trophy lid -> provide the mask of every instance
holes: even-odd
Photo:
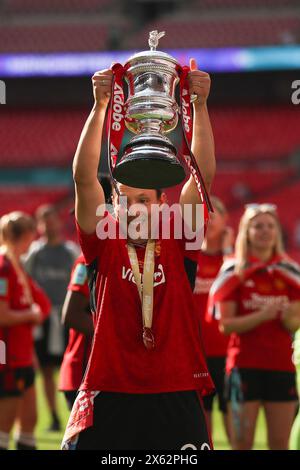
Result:
[[[156,30],[149,32],[149,37],[148,42],[150,50],[140,52],[133,55],[128,59],[125,65],[130,65],[130,66],[142,63],[145,61],[148,62],[154,61],[155,62],[159,61],[159,60],[168,62],[177,65],[178,63],[176,59],[170,55],[164,52],[155,50],[158,45],[160,37],[161,39],[165,34],[165,32],[160,32],[160,33]]]

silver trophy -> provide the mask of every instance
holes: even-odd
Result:
[[[184,180],[185,172],[177,157],[177,152],[175,147],[165,134],[174,130],[178,122],[178,112],[179,108],[175,98],[175,89],[179,79],[177,69],[178,62],[171,55],[156,50],[160,38],[164,36],[165,32],[151,31],[149,37],[150,50],[138,53],[129,58],[125,65],[125,77],[128,87],[128,97],[125,103],[125,119],[126,127],[132,132],[136,134],[125,147],[123,156],[114,168],[113,175],[116,180],[129,186],[141,188],[164,188],[178,184]]]

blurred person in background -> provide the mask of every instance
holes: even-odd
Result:
[[[89,298],[89,291],[87,275],[87,270],[83,255],[80,255],[75,262],[71,275],[70,281],[62,312],[62,321],[65,326],[70,328],[68,345],[64,355],[60,371],[59,390],[63,391],[69,408],[71,410],[75,400],[77,392],[81,384],[90,354],[93,334],[94,330],[92,316],[90,311]]]
[[[283,247],[280,224],[275,206],[268,204],[253,204],[247,206],[240,222],[235,251],[235,259],[224,264],[211,290],[211,294],[220,310],[220,323],[221,331],[230,336],[226,363],[227,381],[227,393],[233,425],[233,449],[243,450],[252,449],[256,424],[261,405],[265,412],[268,436],[268,445],[271,450],[287,450],[289,437],[296,410],[297,396],[294,365],[292,361],[292,335],[300,326],[300,267],[288,258]]]
[[[222,201],[215,196],[211,196],[211,201],[215,212],[211,215],[206,235],[200,253],[199,251],[197,270],[194,292],[194,298],[197,312],[199,316],[204,349],[206,356],[208,368],[214,383],[218,400],[219,409],[223,416],[224,427],[229,441],[230,441],[230,427],[224,388],[225,380],[225,364],[228,341],[228,337],[219,331],[219,323],[217,319],[207,315],[207,305],[209,290],[219,271],[222,265],[225,257],[233,254],[234,236],[232,228],[227,226],[228,218],[228,213]],[[212,412],[214,399],[214,395],[204,397],[203,403],[210,429],[212,433]]]
[[[20,260],[21,256],[26,253],[35,236],[35,223],[32,217],[21,212],[13,212],[2,216],[0,223],[0,236],[1,240],[0,255],[0,339],[6,344],[6,363],[0,365],[0,449],[7,449],[11,430],[17,418],[19,419],[16,447],[20,450],[35,450],[35,443],[34,430],[37,419],[34,383],[34,345],[32,332],[33,326],[41,323],[50,312],[51,305],[46,295],[30,277],[25,273]],[[23,411],[29,396],[30,408]]]
[[[88,274],[83,255],[81,253],[74,264],[72,271],[67,293],[62,310],[62,322],[66,328],[70,328],[68,345],[65,351],[60,371],[59,385],[58,389],[64,393],[69,409],[71,410],[86,369],[91,349],[92,341],[94,330],[93,319],[90,308],[90,295],[88,281]],[[112,186],[110,176],[98,174],[98,178],[103,189],[106,203],[111,205],[112,199]],[[70,214],[74,215],[76,209],[71,209]]]
[[[25,260],[25,266],[27,271],[41,286],[50,298],[52,305],[51,314],[45,323],[35,330],[35,347],[43,378],[45,393],[52,420],[48,431],[57,431],[61,429],[56,404],[56,393],[55,370],[61,364],[66,345],[66,332],[61,323],[61,312],[67,289],[73,264],[79,253],[79,249],[75,243],[63,239],[62,232],[62,222],[55,207],[51,205],[45,205],[38,208],[36,213],[37,227],[40,238],[31,245],[28,255]]]

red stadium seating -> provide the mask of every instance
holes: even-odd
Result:
[[[277,7],[281,8],[288,7],[295,7],[299,5],[298,0],[197,0],[193,3],[195,8],[210,9],[218,9],[237,8],[237,7],[245,9],[246,8],[256,8],[264,9]]]
[[[62,233],[68,239],[78,242],[75,227],[74,216],[70,214],[70,209],[74,208],[73,189],[68,187],[42,187],[20,186],[2,186],[0,190],[0,199],[1,203],[0,208],[0,217],[6,213],[13,211],[19,210],[29,214],[33,215],[38,207],[45,204],[54,204],[58,209],[63,222]]]
[[[20,210],[34,215],[34,213],[38,206],[47,203],[56,204],[70,196],[71,192],[70,188],[66,187],[61,188],[41,187],[36,188],[25,186],[1,186],[0,191],[0,199],[1,203],[0,208],[0,216],[11,211]]]
[[[156,29],[167,32],[161,43],[163,48],[226,47],[272,45],[281,44],[287,42],[295,42],[299,41],[300,19],[299,15],[270,17],[238,17],[227,19],[223,18],[215,19],[201,19],[201,16],[194,17],[187,16],[180,18],[165,18],[145,27],[138,33],[130,37],[126,45],[130,48],[143,49],[147,46],[148,32],[152,29]]]
[[[266,159],[279,159],[300,148],[300,113],[296,106],[262,106],[246,106],[222,108],[213,108],[210,113],[216,142],[216,154],[223,159],[245,160],[248,158],[264,161]]]
[[[0,167],[23,167],[44,166],[63,166],[70,165],[72,160],[81,131],[85,120],[88,114],[88,110],[27,110],[23,109],[0,114]]]
[[[114,5],[114,0],[9,0],[3,2],[3,8],[5,12],[17,14],[18,13],[62,13],[66,12],[70,13],[87,12],[91,12],[93,13],[101,10],[105,7]]]
[[[78,23],[52,24],[1,26],[0,33],[0,53],[42,52],[45,53],[49,52],[94,51],[106,50],[109,46],[110,36],[110,31],[117,27],[118,32],[125,32],[128,27],[126,22],[122,21],[117,21],[109,25],[105,22],[101,23]]]
[[[247,163],[251,159],[258,163],[285,157],[300,147],[300,113],[296,106],[243,106],[235,108],[231,107],[209,108],[216,142],[216,153],[219,161],[234,161],[235,165]],[[8,110],[1,108],[0,119],[0,167],[66,166],[71,164],[75,149],[85,120],[88,114],[89,109],[62,109],[40,110],[36,109]]]

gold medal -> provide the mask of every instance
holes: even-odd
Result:
[[[147,350],[153,350],[155,347],[155,342],[153,333],[151,328],[148,328],[144,326],[143,329],[143,342]]]

